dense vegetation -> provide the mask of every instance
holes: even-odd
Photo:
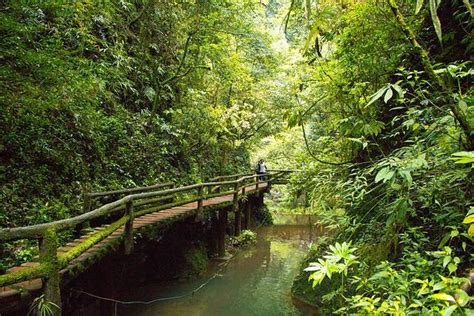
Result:
[[[297,297],[344,313],[466,313],[471,301],[466,283],[472,260],[473,211],[474,121],[474,97],[472,61],[474,56],[473,5],[467,0],[333,0],[203,1],[190,2],[147,0],[115,1],[5,1],[0,4],[1,63],[0,160],[0,228],[44,222],[77,214],[81,208],[81,192],[173,181],[179,184],[198,182],[215,175],[247,170],[257,158],[266,158],[268,166],[299,169],[286,193],[290,207],[299,202],[306,212],[317,213],[337,234],[314,245],[292,290]],[[30,254],[24,244],[2,245],[0,270]]]
[[[250,165],[247,147],[259,134],[265,135],[279,126],[266,123],[274,118],[266,113],[272,87],[263,87],[273,75],[279,57],[272,49],[270,36],[257,28],[258,11],[263,7],[250,1],[198,2],[193,4],[176,1],[52,1],[3,1],[0,5],[1,62],[0,161],[0,205],[0,227],[11,227],[45,222],[77,214],[81,210],[82,192],[116,189],[169,181],[184,184],[199,182],[216,175],[229,174],[248,169]],[[29,256],[20,245],[17,249],[5,246],[4,254],[15,251],[17,257]]]
[[[301,65],[299,86],[295,93],[297,104],[287,115],[290,126],[300,126],[305,133],[307,152],[299,157],[305,164],[304,171],[295,178],[295,191],[306,190],[313,210],[321,214],[329,226],[337,230],[337,236],[313,246],[303,272],[293,286],[294,293],[314,303],[345,313],[387,313],[392,314],[449,313],[458,312],[469,305],[468,287],[460,288],[468,279],[472,258],[472,229],[469,234],[467,223],[473,220],[465,215],[472,212],[474,106],[472,59],[474,53],[472,8],[467,1],[431,1],[427,3],[407,1],[332,1],[304,2],[292,1],[293,6],[288,15],[288,29],[296,45],[302,45],[308,63]]]

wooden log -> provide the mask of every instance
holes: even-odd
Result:
[[[133,202],[132,200],[127,202],[126,207],[126,214],[128,217],[128,219],[125,225],[124,236],[124,251],[125,255],[129,255],[132,253],[133,249],[133,229],[134,213]]]
[[[55,229],[50,227],[45,233],[39,244],[39,255],[41,264],[46,267],[46,277],[43,278],[43,290],[46,300],[56,305],[52,309],[54,315],[61,316],[61,306],[60,277],[59,272],[60,268],[57,253],[57,237]]]
[[[105,205],[91,212],[71,218],[56,221],[48,223],[29,226],[16,228],[0,229],[0,240],[5,241],[29,238],[34,239],[41,238],[47,229],[54,228],[56,232],[69,228],[73,228],[77,225],[89,220],[106,215],[110,214],[110,210],[130,200],[129,196],[117,201]]]
[[[141,192],[150,191],[163,188],[168,187],[174,188],[175,184],[172,182],[169,182],[165,183],[157,184],[149,186],[125,189],[102,192],[87,193],[91,198],[112,195],[127,194]]]

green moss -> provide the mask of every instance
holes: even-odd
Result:
[[[45,265],[41,265],[37,267],[29,267],[17,272],[13,273],[8,273],[0,276],[0,286],[6,286],[14,284],[23,281],[42,277],[46,276],[48,270]]]
[[[201,245],[194,247],[186,250],[184,256],[186,263],[190,268],[186,269],[188,276],[199,274],[206,270],[209,260],[207,255],[207,251],[205,247]]]

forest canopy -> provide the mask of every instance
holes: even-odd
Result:
[[[304,300],[343,313],[379,314],[468,313],[472,298],[469,273],[472,266],[474,225],[473,174],[474,159],[473,16],[472,0],[250,0],[170,1],[151,0],[89,1],[19,0],[0,3],[0,123],[2,130],[0,137],[0,227],[14,227],[46,222],[80,214],[84,192],[124,188],[171,181],[180,185],[206,181],[213,176],[251,171],[257,159],[265,159],[270,167],[296,169],[286,192],[286,207],[300,202],[299,209],[317,215],[335,234],[314,244],[293,287],[293,294]],[[0,271],[36,255],[27,244],[0,245]]]

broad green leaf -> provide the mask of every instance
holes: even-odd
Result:
[[[438,300],[453,302],[454,304],[455,300],[454,297],[448,294],[444,293],[438,293],[431,295],[432,298]]]
[[[439,282],[437,283],[433,286],[433,291],[438,291],[448,286],[443,282]]]
[[[393,89],[397,92],[400,97],[404,96],[403,95],[403,89],[397,84],[393,84],[391,85]]]
[[[447,256],[443,258],[443,268],[444,268],[448,265],[452,258],[450,257],[452,256]]]
[[[436,34],[440,43],[442,43],[442,32],[441,23],[438,16],[437,17],[437,12],[438,4],[436,0],[430,0],[430,11],[433,24]]]
[[[388,88],[389,87],[383,87],[374,94],[371,96],[371,100],[369,102],[366,106],[369,106],[376,101],[382,97]]]
[[[384,102],[386,103],[392,98],[393,94],[393,90],[391,88],[387,88],[387,90],[384,97]]]
[[[457,270],[457,265],[453,263],[449,263],[448,266],[448,270],[450,274],[451,274]]]
[[[456,290],[457,298],[457,303],[462,307],[466,305],[471,299],[467,293],[463,290],[462,289],[458,289]]]
[[[398,170],[398,172],[403,179],[407,182],[408,188],[410,188],[412,183],[412,177],[410,171],[406,170]]]
[[[466,217],[465,218],[463,221],[463,224],[467,224],[474,223],[474,214],[472,214]]]
[[[471,224],[468,230],[468,235],[470,236],[474,236],[474,224]]]
[[[389,167],[384,167],[384,168],[380,170],[377,174],[375,178],[375,182],[377,183],[384,179],[385,179],[386,176],[390,171]]]
[[[457,309],[457,305],[453,305],[451,306],[450,306],[444,311],[443,316],[449,316]]]

